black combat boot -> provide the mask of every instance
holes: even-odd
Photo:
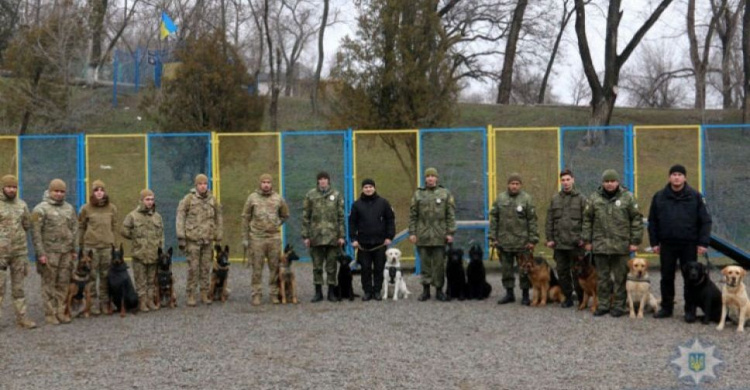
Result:
[[[420,301],[424,301],[429,300],[431,296],[430,293],[430,288],[429,284],[423,284],[423,292],[418,299]]]
[[[338,302],[339,300],[335,293],[335,286],[329,285],[328,288],[327,296],[327,300],[330,302]]]
[[[663,318],[667,318],[672,317],[672,308],[669,308],[662,306],[659,311],[654,314],[654,318],[660,319]]]
[[[369,301],[373,298],[371,293],[369,292],[365,292],[362,298],[362,301]]]
[[[322,289],[322,285],[315,285],[315,294],[312,300],[310,301],[313,303],[319,302],[323,300]]]
[[[574,304],[573,300],[572,295],[568,297],[561,303],[561,307],[564,308],[568,308],[573,306]]]
[[[512,288],[506,288],[506,295],[497,302],[499,304],[505,304],[513,302],[515,302],[514,289]]]
[[[522,289],[522,297],[521,304],[527,306],[531,305],[530,304],[529,289]]]
[[[442,289],[438,288],[436,288],[436,290],[435,297],[437,301],[444,302],[448,301],[448,300],[447,296],[443,293]]]
[[[373,294],[373,299],[375,299],[377,301],[381,301],[382,299],[382,292],[380,291],[375,291]]]

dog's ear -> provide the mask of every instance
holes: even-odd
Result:
[[[740,275],[741,279],[745,280],[744,279],[747,273],[745,269],[744,268],[740,268]]]
[[[93,251],[94,250],[90,249],[87,254],[90,259],[93,258]]]
[[[119,247],[119,252],[122,254],[120,255],[124,255],[124,253],[123,244],[121,243]]]
[[[172,247],[169,247],[167,251],[167,253],[170,257],[171,259],[173,252],[173,251]]]
[[[229,252],[229,246],[227,245],[225,245],[224,250],[224,251],[228,256]]]
[[[157,254],[158,257],[161,257],[163,255],[163,251],[161,247],[158,247]]]
[[[721,274],[725,276],[725,278],[728,274],[729,270],[729,266],[722,268]]]
[[[630,258],[627,262],[627,265],[630,270],[633,270],[634,260],[635,260],[634,258]]]

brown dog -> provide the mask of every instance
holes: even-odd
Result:
[[[91,279],[91,263],[94,252],[90,249],[88,253],[79,252],[79,259],[76,268],[72,274],[67,294],[66,300],[65,313],[68,317],[73,318],[73,305],[79,306],[83,305],[82,311],[78,311],[76,315],[82,313],[85,318],[90,317],[91,299],[91,284],[89,283]]]
[[[519,267],[523,273],[527,275],[532,284],[533,292],[531,306],[545,306],[548,302],[563,302],[565,298],[561,288],[551,268],[545,259],[541,257],[534,258],[531,253],[522,253],[519,257]]]
[[[293,261],[300,259],[289,244],[284,249],[284,250],[279,262],[278,274],[279,299],[283,305],[289,302],[294,304],[298,303],[296,287],[296,278],[291,266]]]
[[[729,310],[738,311],[738,325],[737,332],[744,332],[744,325],[747,317],[750,312],[750,300],[748,297],[744,281],[747,272],[741,267],[737,266],[727,266],[721,272],[725,279],[725,283],[722,289],[722,309],[720,322],[716,330],[722,330],[725,325],[725,321]]]
[[[583,297],[579,297],[580,303],[577,310],[585,310],[588,304],[589,299],[593,299],[591,309],[592,314],[598,307],[597,284],[597,272],[591,261],[592,256],[582,255],[578,257],[574,268],[579,284],[583,291]]]
[[[636,318],[636,313],[634,308],[636,301],[639,305],[637,314],[637,318],[643,318],[645,307],[650,307],[655,313],[658,309],[658,301],[650,291],[650,283],[648,271],[648,263],[646,259],[640,258],[630,258],[627,263],[630,271],[627,276],[626,284],[627,298],[627,302],[629,306],[630,318]]]

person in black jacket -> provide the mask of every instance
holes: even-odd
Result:
[[[675,291],[674,284],[675,273],[678,261],[683,265],[689,262],[697,262],[697,256],[705,254],[709,245],[712,221],[703,197],[700,193],[688,185],[686,181],[686,170],[684,166],[678,164],[671,167],[669,171],[669,182],[666,187],[655,194],[651,204],[648,221],[648,229],[651,245],[655,253],[660,254],[661,270],[661,293],[662,297],[661,308],[653,317],[658,318],[672,317]],[[696,307],[685,304],[685,321],[694,322],[696,318]],[[685,276],[683,272],[683,281]]]
[[[383,280],[383,273],[386,260],[385,253],[395,235],[395,218],[393,210],[389,202],[377,194],[374,180],[365,178],[362,182],[362,192],[359,199],[353,204],[349,217],[349,234],[352,247],[357,248],[357,258],[362,268],[361,273],[361,280],[364,293],[362,300],[367,301],[372,299],[381,300],[381,291]]]

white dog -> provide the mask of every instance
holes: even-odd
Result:
[[[395,248],[391,248],[386,251],[386,262],[384,272],[383,289],[383,299],[387,299],[389,286],[390,285],[394,286],[393,299],[396,302],[399,298],[399,293],[404,300],[411,294],[408,289],[402,275],[400,263],[401,251]]]

